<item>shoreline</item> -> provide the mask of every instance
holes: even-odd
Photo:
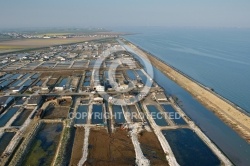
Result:
[[[180,70],[169,64],[165,62],[149,52],[138,46],[134,44],[132,45],[134,45],[144,52],[151,56],[153,56],[155,58],[159,61],[160,61],[168,66],[179,73],[192,81],[208,91],[216,96],[229,104],[236,109],[249,117],[250,117],[250,112],[248,112],[235,103],[226,98],[222,96],[211,88],[205,85],[191,77]]]
[[[144,50],[129,41],[125,39],[124,40],[128,43],[124,43],[136,52],[143,57],[147,57],[153,65],[165,75],[187,91],[197,100],[203,105],[211,111],[225,123],[235,131],[250,144],[250,117],[241,108],[230,101],[224,98],[207,87],[175,68],[169,65],[153,55],[147,51]]]

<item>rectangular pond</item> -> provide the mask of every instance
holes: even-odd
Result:
[[[86,124],[88,116],[88,105],[79,105],[77,111],[77,113],[75,117],[75,124]]]
[[[147,105],[147,108],[149,112],[151,117],[154,119],[155,123],[159,126],[168,126],[168,124],[165,119],[160,112],[156,107],[157,106],[151,105]]]
[[[96,62],[96,60],[90,60],[89,65],[90,66],[94,66]]]
[[[25,86],[26,87],[31,85],[33,81],[34,80],[29,79],[25,81],[22,86]]]
[[[0,157],[5,150],[14,136],[16,134],[13,132],[5,132],[0,138]]]
[[[84,81],[90,81],[90,76],[86,76],[84,79]]]
[[[32,74],[31,79],[37,79],[37,78],[41,76],[39,75],[41,74],[37,73],[33,75]]]
[[[180,125],[186,125],[187,123],[185,121],[179,114],[172,106],[172,105],[165,104],[161,104],[161,105],[167,113],[169,118],[173,121],[174,121],[175,124]]]
[[[44,81],[40,80],[34,85],[36,86],[40,86],[44,83],[42,82]]]
[[[5,125],[13,116],[19,109],[19,107],[13,107],[9,109],[8,108],[7,112],[0,117],[0,127],[4,127]]]
[[[221,164],[219,159],[218,158],[206,144],[200,139],[196,133],[189,129],[178,129],[174,130],[163,130],[162,132],[164,136],[168,142],[175,156],[178,163],[183,166],[191,166],[189,165],[196,166],[204,166],[219,165]]]
[[[16,74],[12,75],[9,79],[13,79],[11,80],[16,79],[17,79],[23,74]]]
[[[28,73],[24,75],[23,74],[22,79],[25,79],[31,76],[32,75]]]
[[[125,119],[122,109],[121,105],[112,105],[113,114],[115,119],[115,123],[120,124],[125,123]]]
[[[33,110],[28,109],[24,109],[18,116],[15,121],[10,125],[13,126],[22,126],[26,120],[29,116],[32,111]]]
[[[63,87],[66,86],[67,81],[68,83],[68,78],[63,78],[58,85],[59,87]]]
[[[88,77],[92,75],[92,71],[86,71],[85,76],[89,76]]]
[[[1,81],[0,88],[4,88],[12,82],[14,81],[12,80],[6,80],[2,82]]]
[[[88,154],[86,162],[84,165],[93,166],[132,166],[136,165],[135,160],[136,157],[134,148],[133,144],[131,140],[127,135],[128,135],[127,131],[123,130],[117,130],[111,134],[110,134],[104,129],[97,130],[91,129],[90,132],[89,137]]]
[[[23,105],[25,103],[26,99],[27,98],[16,98],[15,101],[15,105]]]
[[[28,153],[24,158],[23,163],[20,165],[51,165],[52,162],[54,158],[59,142],[61,134],[63,128],[63,124],[61,123],[49,123],[47,124],[42,124],[42,125],[31,144],[31,146]]]
[[[132,71],[134,70],[127,70],[126,72],[129,78],[129,79],[134,80],[138,79],[137,78],[134,72]]]
[[[85,87],[90,86],[90,81],[84,81],[83,86]]]
[[[152,81],[150,81],[150,79],[140,70],[136,70],[137,73],[141,79],[142,83],[147,86],[150,87],[151,87]]]
[[[92,110],[91,123],[94,124],[103,124],[103,106],[101,105],[94,104]]]
[[[138,111],[137,110],[136,106],[134,105],[127,105],[127,108],[130,114],[130,116],[133,122],[141,122],[142,121]]]
[[[25,81],[22,79],[18,79],[20,80],[17,80],[10,86],[14,87],[19,86],[17,85],[21,84],[21,82]]]
[[[0,80],[4,80],[10,78],[8,77],[12,76],[12,74],[8,74],[4,75],[4,76],[0,78]]]

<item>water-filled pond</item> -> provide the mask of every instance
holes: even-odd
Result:
[[[220,165],[220,161],[217,157],[205,143],[199,138],[197,134],[190,129],[176,129],[174,130],[163,130],[162,132],[170,145],[178,163],[183,166],[191,166],[189,165],[196,166],[209,166],[214,165],[212,166]]]
[[[32,142],[31,148],[30,148],[28,153],[25,157],[23,162],[22,165],[50,165],[52,162],[54,158],[59,142],[61,133],[63,128],[63,124],[61,123],[50,123],[48,124],[43,124]]]

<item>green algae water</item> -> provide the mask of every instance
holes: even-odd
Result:
[[[59,143],[60,137],[62,131],[63,125],[62,123],[51,123],[46,124],[42,124],[42,125],[34,139],[28,153],[25,158],[23,163],[22,164],[23,166],[32,165],[42,166],[46,166],[51,164],[55,156],[56,151]]]

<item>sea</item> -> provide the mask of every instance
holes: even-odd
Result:
[[[123,31],[134,33],[133,35],[127,35],[123,37],[158,57],[167,63],[180,70],[194,79],[208,87],[212,88],[220,95],[234,103],[249,113],[250,111],[250,103],[249,99],[250,91],[249,85],[250,85],[250,29],[220,29],[174,28],[135,28],[133,29],[123,29]],[[219,119],[216,115],[201,104],[181,87],[167,77],[159,70],[154,67],[154,79],[160,86],[164,88],[166,93],[178,97],[179,101],[183,110],[201,129],[217,146],[231,161],[235,165],[249,165],[250,161],[250,145],[231,128]],[[133,52],[130,48],[126,47],[129,51]]]
[[[126,30],[128,32],[136,34],[124,36],[124,38],[132,42],[183,72],[194,79],[206,86],[213,89],[217,93],[240,107],[247,112],[250,113],[250,29],[230,28],[206,28],[138,28]]]

